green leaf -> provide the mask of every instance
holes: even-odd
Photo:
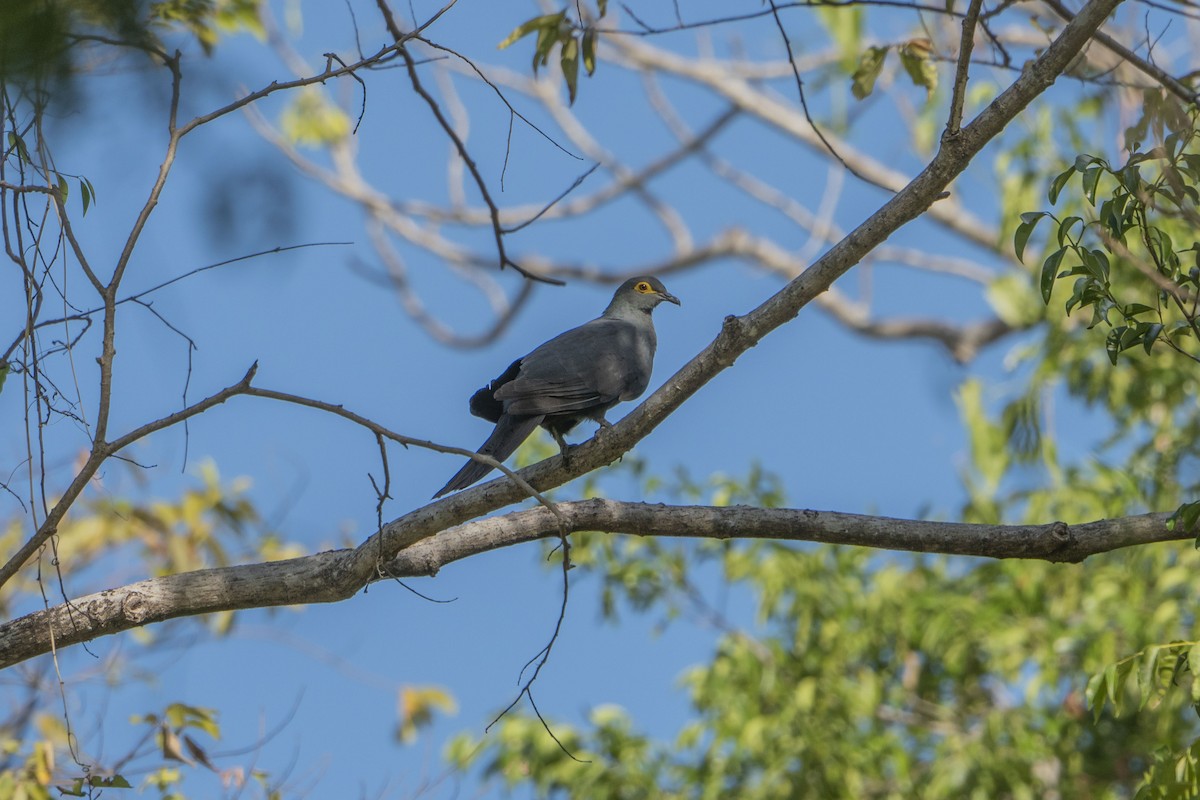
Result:
[[[85,217],[91,203],[95,201],[95,191],[93,186],[90,181],[85,176],[79,179],[83,210]]]
[[[6,362],[0,362],[0,391],[2,391],[6,379],[10,370],[10,365]]]
[[[858,59],[858,50],[863,41],[865,14],[864,9],[853,5],[827,4],[817,4],[814,9],[817,18],[827,31],[838,55],[841,68],[847,72],[853,70]]]
[[[1182,504],[1174,513],[1169,521],[1169,526],[1171,530],[1180,529],[1188,535],[1196,533],[1197,522],[1200,522],[1200,501]],[[1200,669],[1200,657],[1192,663],[1195,668]]]
[[[1048,193],[1048,199],[1051,204],[1055,204],[1062,189],[1074,173],[1076,169],[1072,166],[1054,178],[1050,186]]]
[[[1154,695],[1154,690],[1157,684],[1157,675],[1159,667],[1159,657],[1163,650],[1158,644],[1146,648],[1143,655],[1137,681],[1140,695],[1138,710],[1144,709],[1148,702]]]
[[[927,38],[909,40],[899,48],[900,61],[913,83],[926,89],[926,99],[929,100],[937,86],[938,78],[936,65],[932,58],[932,44]]]
[[[1088,706],[1092,711],[1094,723],[1098,723],[1102,715],[1105,703],[1108,697],[1107,692],[1108,682],[1104,673],[1092,675],[1089,680],[1085,692],[1085,698]]]
[[[1143,346],[1146,353],[1150,354],[1152,346],[1157,340],[1164,326],[1159,323],[1150,323],[1143,336]]]
[[[1136,166],[1129,166],[1119,172],[1118,176],[1124,188],[1131,194],[1136,196],[1140,193],[1142,184],[1140,173],[1140,168]]]
[[[1095,198],[1099,179],[1102,173],[1102,168],[1098,166],[1093,166],[1086,169],[1083,174],[1082,183],[1083,192],[1090,205],[1095,206]]]
[[[860,57],[857,69],[853,72],[851,91],[855,98],[859,100],[864,99],[872,93],[876,81],[882,69],[889,47],[868,47]]]
[[[1121,342],[1128,329],[1126,326],[1119,326],[1112,329],[1107,336],[1105,346],[1107,354],[1111,363],[1115,366],[1117,363],[1119,353],[1121,349]]]
[[[535,73],[540,66],[545,66],[548,62],[550,52],[555,44],[560,41],[560,35],[557,26],[544,27],[539,30],[533,57],[532,66]]]
[[[1107,285],[1109,270],[1109,265],[1107,257],[1101,250],[1089,250],[1080,248],[1079,251],[1083,266],[1086,270],[1088,274],[1094,277],[1102,284]]]
[[[573,105],[576,98],[579,68],[579,41],[572,37],[565,41],[562,46],[560,60],[560,64],[569,93],[569,104]]]
[[[22,137],[13,131],[7,131],[7,140],[10,147],[16,151],[18,158],[26,163],[32,163],[27,147]]]
[[[1029,239],[1040,220],[1048,215],[1044,212],[1026,212],[1020,215],[1021,221],[1016,230],[1014,236],[1014,248],[1017,259],[1022,261],[1024,251]]]
[[[563,10],[559,13],[543,15],[530,19],[518,26],[498,45],[498,49],[505,49],[522,38],[535,31],[544,31],[549,30],[556,34],[560,25],[565,19],[567,11]]]
[[[61,795],[73,797],[85,797],[86,795],[83,789],[83,778],[76,778],[70,786],[57,785],[55,788]]]
[[[69,190],[70,188],[66,178],[60,174],[58,175],[57,186],[60,197],[64,204],[65,204],[69,195]]]
[[[596,63],[595,49],[596,33],[594,29],[590,28],[584,34],[582,38],[582,52],[583,62],[586,72],[590,77],[594,74]]]
[[[1058,244],[1062,246],[1069,237],[1071,229],[1075,224],[1079,224],[1083,227],[1083,221],[1081,217],[1072,215],[1064,219],[1059,225],[1057,235]],[[1078,243],[1077,240],[1072,240],[1072,243]]]
[[[1067,249],[1062,247],[1049,255],[1043,263],[1040,280],[1040,289],[1044,303],[1049,303],[1060,265]]]
[[[1124,714],[1125,687],[1128,679],[1132,673],[1134,663],[1132,659],[1125,659],[1114,664],[1110,664],[1105,671],[1105,678],[1108,683],[1108,694],[1114,709],[1114,714],[1119,717]]]
[[[1190,647],[1188,654],[1188,664],[1192,675],[1191,690],[1191,698],[1194,703],[1200,703],[1200,641]]]

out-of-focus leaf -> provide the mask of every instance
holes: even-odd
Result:
[[[562,44],[560,62],[564,78],[569,94],[569,104],[573,105],[576,98],[579,68],[579,47],[578,40],[571,38]]]
[[[831,5],[815,5],[817,18],[827,30],[837,50],[842,68],[848,71],[854,68],[863,39],[865,16],[865,10],[861,7],[853,5]]]
[[[396,730],[396,737],[401,743],[408,744],[415,740],[420,729],[430,723],[436,710],[453,715],[457,710],[457,705],[452,695],[442,688],[433,686],[411,687],[405,686],[400,691],[398,701],[398,722]]]
[[[567,11],[564,10],[558,13],[543,15],[530,19],[516,27],[506,38],[499,43],[498,48],[504,49],[533,32],[537,31],[550,30],[556,33],[561,23],[565,20]]]
[[[859,60],[858,66],[853,74],[851,90],[854,97],[861,100],[870,95],[883,66],[889,48],[873,46],[865,50]]]
[[[596,64],[596,57],[595,53],[596,43],[596,34],[595,29],[590,28],[583,34],[582,41],[582,53],[583,63],[586,71],[589,76],[594,75]]]
[[[290,140],[298,144],[317,147],[331,144],[348,136],[351,131],[351,120],[340,108],[328,102],[318,87],[305,87],[295,95],[282,114],[280,125],[283,132]]]
[[[927,100],[931,98],[937,86],[938,76],[936,64],[933,59],[932,43],[927,39],[922,38],[908,41],[899,48],[899,54],[902,65],[915,85],[925,88]]]

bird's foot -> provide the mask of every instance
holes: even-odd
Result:
[[[572,461],[571,451],[579,445],[573,445],[564,443],[564,444],[560,449],[560,453],[562,457],[564,467],[571,469],[571,459]]]

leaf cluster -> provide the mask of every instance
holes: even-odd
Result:
[[[938,74],[931,41],[926,38],[915,38],[894,46],[870,46],[863,51],[851,78],[851,93],[859,100],[863,100],[873,92],[875,84],[885,65],[889,52],[895,50],[904,71],[914,85],[926,89],[926,99],[931,98],[938,85]]]
[[[1102,323],[1109,328],[1104,349],[1114,365],[1121,352],[1140,346],[1148,355],[1158,341],[1197,361],[1197,302],[1200,297],[1200,242],[1194,238],[1200,177],[1200,151],[1197,147],[1196,110],[1186,112],[1170,100],[1148,101],[1143,119],[1126,133],[1130,154],[1123,165],[1114,165],[1102,157],[1083,154],[1050,182],[1047,198],[1052,205],[1077,175],[1079,196],[1086,204],[1085,213],[1059,217],[1048,211],[1024,212],[1014,234],[1014,249],[1020,259],[1034,231],[1044,219],[1053,222],[1050,249],[1041,266],[1039,284],[1043,300],[1049,304],[1058,279],[1076,278],[1064,306],[1068,314],[1077,309],[1092,309],[1090,329]],[[1142,146],[1146,135],[1152,136],[1150,146]]]
[[[33,89],[50,97],[61,91],[79,67],[78,51],[90,40],[101,39],[148,52],[165,50],[161,36],[180,30],[192,35],[206,53],[210,54],[223,34],[247,30],[262,39],[265,35],[260,16],[261,0],[64,0],[5,0],[0,6],[0,80]]]
[[[501,50],[528,36],[535,35],[532,68],[535,73],[548,64],[553,51],[557,48],[559,52],[558,60],[569,97],[569,102],[573,105],[577,96],[579,69],[581,61],[588,76],[593,76],[596,66],[597,30],[593,21],[582,18],[573,21],[568,15],[571,8],[564,8],[558,12],[536,16],[520,24],[498,45]],[[597,0],[597,19],[604,17],[607,11],[607,0]]]
[[[627,712],[608,706],[593,709],[586,728],[550,724],[565,746],[586,764],[569,759],[547,736],[536,718],[505,718],[492,740],[457,739],[448,753],[458,767],[474,766],[511,787],[527,786],[538,796],[820,798],[923,797],[1129,797],[1153,763],[1150,754],[1165,743],[1179,750],[1198,729],[1190,702],[1177,693],[1159,692],[1146,702],[1146,713],[1087,712],[1087,673],[1125,653],[1180,634],[1190,596],[1187,576],[1200,564],[1200,553],[1162,549],[1110,554],[1079,567],[1026,562],[969,564],[943,557],[882,558],[864,549],[791,546],[768,542],[608,551],[592,540],[572,548],[582,570],[600,575],[655,572],[674,576],[653,598],[638,586],[614,591],[630,608],[663,614],[668,625],[687,619],[717,627],[719,634],[711,659],[686,671],[680,681],[696,716],[672,738],[660,741],[642,732]],[[699,573],[719,567],[733,597],[752,600],[755,620],[727,618],[721,602],[693,596]],[[1160,687],[1179,666],[1162,647],[1149,673]]]

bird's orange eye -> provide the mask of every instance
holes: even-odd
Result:
[[[651,293],[653,290],[651,286],[648,282],[643,281],[636,284],[635,289],[637,291],[640,293]]]

